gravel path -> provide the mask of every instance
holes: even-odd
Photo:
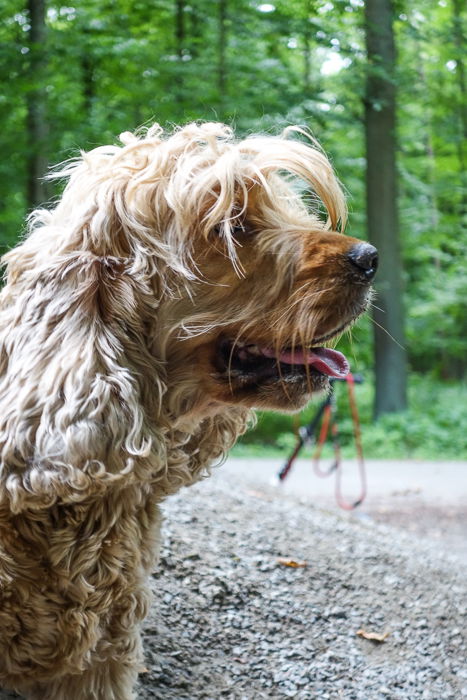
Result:
[[[398,530],[367,520],[349,520],[346,516],[322,510],[268,488],[237,479],[219,470],[211,478],[173,497],[165,505],[165,524],[161,563],[153,577],[155,597],[152,612],[145,625],[146,672],[141,675],[138,698],[168,700],[294,698],[301,700],[461,700],[467,698],[466,581],[467,567],[460,557],[439,555],[437,547]],[[359,630],[387,637],[382,641],[371,641],[358,635]],[[295,568],[280,563],[280,557],[307,565]]]
[[[366,521],[360,522],[314,508],[291,497],[280,497],[272,490],[243,486],[220,470],[212,478],[178,495],[166,504],[165,538],[160,567],[154,577],[155,603],[144,630],[148,672],[142,675],[139,697],[177,700],[228,698],[232,700],[271,698],[370,700],[458,700],[467,696],[466,583],[467,566],[457,557],[439,556],[437,548],[390,527]],[[381,642],[367,640],[357,634],[359,630],[388,637]],[[279,563],[281,557],[308,564],[296,569]]]

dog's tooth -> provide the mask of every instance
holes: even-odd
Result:
[[[252,344],[247,346],[248,353],[252,355],[260,355],[261,353],[260,349],[259,348],[257,345]]]
[[[242,343],[236,343],[236,353],[242,358],[240,359],[245,359],[245,355],[250,355],[257,356],[262,354],[261,350],[256,344]]]

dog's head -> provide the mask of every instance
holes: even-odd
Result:
[[[172,287],[179,290],[160,305],[160,320],[167,332],[155,342],[168,365],[168,384],[179,403],[178,413],[188,410],[215,412],[223,404],[295,411],[308,402],[312,393],[327,387],[329,377],[344,377],[349,368],[345,356],[328,346],[368,308],[370,284],[377,268],[377,252],[372,246],[339,233],[345,224],[346,210],[343,195],[327,158],[308,135],[293,129],[279,138],[254,137],[238,142],[224,126],[207,124],[187,127],[161,144],[169,156],[172,142],[174,150],[163,191],[167,202],[166,215],[160,227],[163,236],[164,223],[177,231],[183,252],[177,259],[184,260],[189,274],[173,277]]]
[[[60,170],[69,180],[57,207],[32,214],[30,235],[6,256],[8,280],[0,296],[0,377],[2,392],[2,479],[7,480],[17,510],[30,503],[46,505],[58,498],[76,500],[113,485],[137,480],[157,481],[159,498],[200,477],[209,462],[221,456],[246,428],[252,407],[298,410],[317,391],[326,388],[329,377],[343,377],[349,368],[345,356],[328,346],[366,309],[377,261],[375,248],[339,233],[345,222],[345,201],[327,158],[310,138],[294,129],[281,137],[251,137],[237,142],[228,128],[218,124],[191,125],[165,137],[157,126],[140,137],[124,134],[122,147],[102,147],[88,153]]]
[[[229,128],[219,124],[191,124],[165,137],[157,126],[140,137],[126,133],[121,136],[124,146],[96,148],[63,172],[70,180],[56,209],[38,215],[39,226],[28,241],[19,267],[23,276],[30,259],[36,274],[52,264],[61,271],[62,288],[71,269],[80,268],[81,302],[89,305],[109,329],[131,340],[131,348],[144,347],[135,361],[137,373],[150,376],[152,360],[161,380],[165,405],[174,416],[183,414],[212,415],[227,405],[295,410],[305,405],[313,392],[325,388],[329,377],[343,377],[348,369],[346,358],[328,345],[366,309],[377,264],[376,249],[341,233],[346,219],[345,201],[329,161],[312,139],[300,129],[290,129],[280,137],[250,137],[238,142]],[[14,278],[14,251],[9,269]]]

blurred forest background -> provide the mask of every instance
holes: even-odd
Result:
[[[50,0],[2,0],[0,11],[1,142],[0,177],[0,244],[3,251],[13,245],[24,228],[24,216],[36,205],[56,195],[40,177],[51,166],[82,150],[113,141],[119,133],[157,120],[164,126],[198,119],[227,121],[241,134],[261,131],[276,132],[290,123],[307,125],[329,153],[348,194],[350,217],[348,233],[384,246],[385,259],[376,306],[388,286],[393,296],[390,308],[399,308],[399,328],[392,331],[390,315],[364,319],[340,344],[355,370],[365,375],[365,384],[356,389],[363,425],[364,448],[368,457],[467,457],[467,422],[465,372],[467,364],[466,169],[467,104],[464,60],[466,11],[462,0],[303,0],[195,0],[81,0],[64,4]],[[293,441],[294,418],[265,414],[243,444],[286,449]],[[385,155],[396,162],[397,211],[388,230],[385,208]],[[374,373],[379,332],[386,352],[400,354],[388,372],[377,358],[376,367],[387,384],[380,409],[374,400]],[[371,135],[371,119],[383,118],[392,104],[397,122],[397,142],[383,142],[392,129]],[[342,438],[350,442],[352,427],[344,395],[338,386]],[[399,400],[384,406],[384,398],[399,382],[401,389]],[[382,189],[378,197],[371,188],[380,182]],[[395,270],[397,282],[387,282]],[[393,341],[379,326],[396,336]]]

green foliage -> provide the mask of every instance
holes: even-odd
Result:
[[[29,20],[24,0],[4,0],[0,9],[0,116],[2,123],[0,173],[0,249],[11,247],[21,232],[28,207],[26,189],[28,141],[26,96],[39,86],[46,93],[49,136],[47,147],[50,165],[101,143],[112,142],[120,132],[157,120],[164,125],[195,119],[218,119],[232,122],[241,133],[277,129],[289,123],[307,124],[332,156],[337,170],[349,193],[350,220],[348,233],[366,238],[365,199],[364,89],[367,66],[363,28],[363,0],[272,0],[271,4],[243,0],[200,0],[194,4],[176,0],[106,0],[100,3],[90,0],[64,6],[52,0],[48,1],[45,78],[42,86],[36,84],[39,78],[30,74]],[[467,351],[466,305],[467,287],[464,266],[466,243],[465,73],[461,46],[466,34],[466,14],[457,0],[417,0],[411,3],[395,3],[398,52],[398,130],[400,149],[398,154],[401,234],[405,267],[408,353],[411,369],[444,378],[460,378],[465,374]],[[356,370],[366,372],[373,366],[371,323],[366,320],[340,342]]]

